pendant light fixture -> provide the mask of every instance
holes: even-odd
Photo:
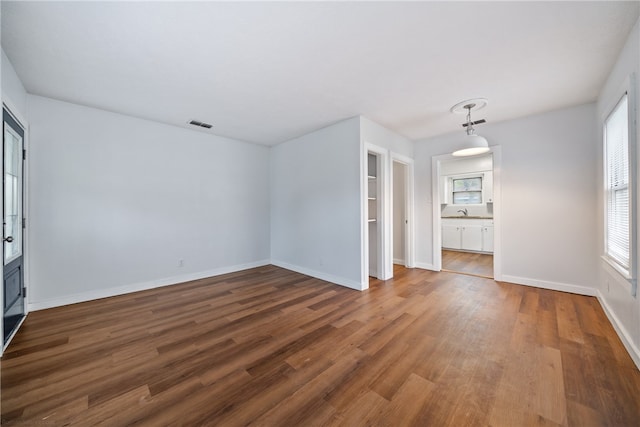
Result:
[[[453,151],[452,156],[471,156],[485,153],[490,151],[487,139],[479,135],[475,134],[474,124],[484,123],[486,120],[481,120],[473,122],[471,120],[471,111],[480,109],[486,106],[488,102],[485,98],[479,98],[460,102],[451,108],[451,112],[458,113],[466,112],[467,116],[467,123],[462,126],[466,126],[466,136],[463,137],[457,149]]]

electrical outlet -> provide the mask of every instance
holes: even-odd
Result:
[[[184,265],[184,261],[183,259],[179,259],[178,262],[178,267],[183,267]]]

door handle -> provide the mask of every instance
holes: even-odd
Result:
[[[9,236],[5,238],[4,237],[3,242],[12,243],[14,240],[15,239],[11,236]]]

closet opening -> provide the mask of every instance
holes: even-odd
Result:
[[[403,267],[415,268],[414,252],[413,205],[414,177],[413,159],[365,142],[363,153],[362,173],[363,197],[362,275],[362,289],[367,289],[371,278],[385,281],[393,278],[394,262],[399,262]]]
[[[367,212],[369,251],[369,276],[384,280],[383,236],[384,232],[383,224],[384,194],[383,195],[382,155],[369,151],[367,155]]]

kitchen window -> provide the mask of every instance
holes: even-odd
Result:
[[[630,162],[630,151],[629,98],[626,92],[605,119],[603,128],[604,148],[605,209],[605,259],[628,280],[633,279],[634,273],[634,254],[632,217],[633,198],[631,189],[633,172]]]
[[[482,177],[478,176],[479,177],[473,177],[452,179],[452,198],[453,204],[482,204]]]

